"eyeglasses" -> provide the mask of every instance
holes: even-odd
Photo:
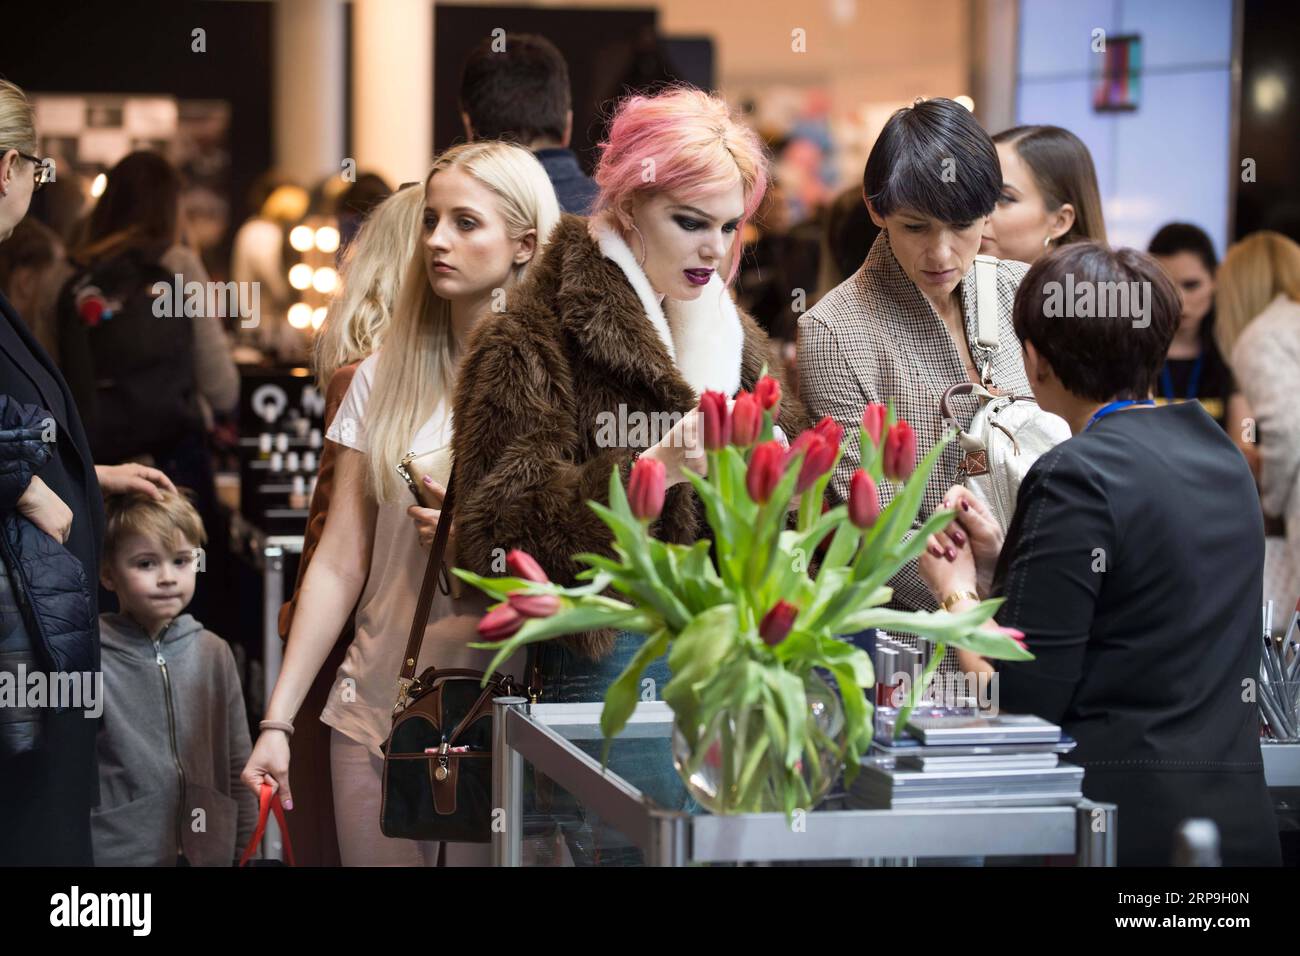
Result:
[[[39,191],[43,185],[54,180],[54,161],[48,158],[44,159],[15,150],[19,157],[30,161],[35,164],[34,175],[34,191]]]

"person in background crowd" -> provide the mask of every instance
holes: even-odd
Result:
[[[1086,767],[1082,790],[1089,799],[1119,805],[1118,862],[1124,866],[1167,866],[1173,862],[1175,829],[1191,817],[1214,821],[1224,865],[1280,865],[1280,846],[1260,753],[1258,704],[1241,689],[1260,674],[1259,603],[1263,566],[1262,528],[1249,469],[1226,435],[1195,401],[1155,408],[1150,396],[1182,313],[1177,293],[1158,265],[1143,253],[1086,241],[1055,250],[1028,270],[1015,300],[1014,324],[1040,407],[1066,419],[1074,436],[1039,457],[1019,488],[1015,514],[1006,534],[977,498],[960,485],[944,495],[958,522],[930,539],[919,568],[936,601],[952,613],[968,610],[984,597],[1004,597],[996,622],[1021,632],[1034,660],[990,662],[968,651],[958,652],[966,672],[997,673],[999,708],[1015,713],[1031,713],[1059,725],[1079,743],[1066,759]],[[1047,289],[1069,276],[1089,284],[1141,282],[1151,289],[1150,325],[1136,328],[1128,314],[1046,316]],[[1105,574],[1096,569],[1099,552],[1106,560]]]
[[[839,194],[827,207],[821,243],[820,266],[817,300],[854,274],[862,267],[874,242],[881,230],[872,220],[868,209],[863,200],[860,186],[852,186]]]
[[[1196,400],[1229,432],[1257,471],[1258,465],[1255,444],[1241,439],[1241,428],[1250,413],[1215,342],[1214,331],[1214,311],[1215,277],[1218,261],[1210,237],[1194,224],[1174,222],[1161,227],[1152,238],[1147,250],[1161,266],[1179,291],[1183,307],[1181,320],[1160,375],[1157,401]]]
[[[240,284],[256,283],[259,290],[259,323],[246,329],[238,322],[233,330],[238,346],[237,357],[241,363],[253,364],[265,357],[274,358],[280,351],[293,352],[302,334],[287,324],[286,317],[289,306],[296,301],[296,294],[288,282],[284,253],[288,229],[302,220],[308,209],[308,193],[300,186],[286,181],[275,172],[263,174],[251,190],[250,205],[257,212],[241,225],[234,238],[231,256],[231,279]]]
[[[949,99],[931,99],[897,111],[886,124],[867,160],[862,191],[872,220],[881,230],[863,266],[800,319],[799,362],[802,393],[814,418],[830,415],[844,428],[844,451],[829,487],[834,499],[847,501],[850,477],[861,461],[858,441],[862,411],[867,404],[893,402],[898,418],[910,422],[916,431],[918,456],[924,456],[943,434],[938,404],[948,387],[965,381],[978,382],[986,365],[997,388],[1016,394],[1030,394],[1011,322],[1011,306],[1025,265],[1004,261],[997,265],[999,348],[994,352],[974,349],[977,322],[974,259],[1001,190],[1002,177],[994,145],[968,110]],[[927,521],[957,472],[959,451],[953,443],[939,459],[923,497],[918,522]],[[911,563],[892,582],[895,608],[933,610],[936,604]],[[952,409],[968,423],[977,406],[973,398],[958,397]],[[950,158],[957,157],[961,173],[951,182],[942,175]],[[893,495],[892,485],[881,485],[882,508]]]
[[[239,773],[251,750],[248,723],[237,665],[229,644],[184,611],[196,592],[197,552],[208,539],[196,509],[180,494],[168,491],[159,498],[137,494],[113,496],[109,499],[101,582],[117,595],[121,611],[100,615],[105,701],[97,742],[101,802],[90,816],[96,863],[101,866],[231,866],[252,837],[258,815],[258,802],[240,782]],[[201,810],[203,827],[191,826]]]
[[[807,301],[813,290],[817,268],[819,223],[808,221],[791,226],[788,206],[780,185],[774,181],[764,195],[762,203],[742,235],[744,269],[738,271],[734,285],[736,303],[755,319],[770,338],[780,340],[786,365],[793,364],[798,313],[807,307]]]
[[[548,39],[534,34],[506,34],[504,51],[494,50],[495,38],[487,38],[470,53],[464,66],[459,97],[462,121],[468,141],[506,139],[532,150],[548,173],[563,212],[587,216],[597,195],[597,186],[582,170],[570,146],[573,118],[568,67],[562,55]]]
[[[326,398],[325,427],[331,427],[361,361],[376,351],[392,321],[403,275],[417,251],[424,200],[422,192],[410,184],[377,206],[348,246],[339,268],[340,281],[315,344],[315,367],[318,385]],[[291,756],[297,795],[294,812],[287,819],[299,865],[340,865],[329,763],[330,729],[318,721],[306,721],[291,738]],[[333,491],[338,444],[326,442],[321,453],[293,597],[281,607],[278,624],[280,637],[287,641],[305,576],[323,532]],[[353,627],[344,626],[304,700],[302,709],[317,714],[325,707],[338,670],[353,639]]]
[[[358,175],[356,181],[340,194],[337,204],[337,217],[340,236],[339,257],[340,261],[363,223],[374,208],[392,194],[392,189],[382,177],[375,173],[363,172]]]
[[[572,583],[578,569],[574,554],[610,551],[611,534],[586,502],[606,499],[614,468],[626,479],[636,455],[663,462],[669,492],[655,532],[665,540],[691,544],[703,534],[697,499],[683,472],[703,467],[704,455],[693,455],[689,440],[701,394],[709,389],[729,396],[754,387],[764,368],[779,368],[771,343],[752,319],[736,308],[727,287],[739,264],[741,230],[762,199],[767,181],[766,154],[756,134],[741,124],[722,99],[698,90],[680,88],[623,100],[615,113],[595,174],[601,190],[591,220],[564,215],[530,280],[503,312],[477,330],[456,387],[454,452],[459,489],[455,523],[461,567],[490,576],[496,549],[520,549],[532,555],[552,579]],[[642,635],[596,631],[560,644],[538,645],[544,698],[548,702],[598,701],[645,641]],[[610,766],[665,807],[683,807],[687,796],[672,767],[668,740],[621,741],[610,754]],[[602,419],[629,414],[658,422],[665,413],[683,416],[667,434],[642,437],[648,449],[602,439]],[[798,434],[806,421],[799,400],[784,387],[779,423],[788,436]],[[665,655],[644,672],[659,689],[669,680]],[[583,833],[568,844],[581,863],[592,841]],[[640,175],[646,158],[655,162],[656,178],[649,183]],[[602,859],[639,860],[634,851],[602,854]],[[600,741],[583,742],[597,754]]]
[[[141,461],[160,469],[178,484],[191,490],[205,527],[221,528],[207,437],[216,412],[232,412],[239,399],[239,377],[214,299],[206,296],[197,316],[175,294],[176,284],[208,283],[208,275],[197,255],[180,243],[179,206],[181,179],[172,165],[158,153],[142,151],[128,155],[109,171],[106,188],[92,211],[84,244],[70,253],[75,271],[61,292],[58,317],[60,363],[81,409],[88,409],[87,430],[93,452],[100,462]],[[196,598],[196,613],[211,616],[206,592]],[[166,288],[161,297],[153,292],[158,282]]]
[[[427,559],[420,537],[435,524],[421,508],[424,527],[413,527],[407,504],[410,494],[394,468],[411,449],[421,453],[447,448],[452,440],[451,394],[468,334],[491,310],[496,289],[517,289],[560,214],[554,192],[539,162],[525,149],[497,141],[456,146],[439,155],[424,183],[418,246],[406,264],[392,322],[380,350],[362,361],[326,437],[340,446],[327,523],[303,580],[282,667],[243,780],[255,792],[271,780],[291,811],[289,735],[308,691],[355,607],[355,634],[321,719],[332,728],[330,762],[342,865],[435,865],[440,844],[389,838],[380,833],[382,746],[391,728],[395,686]],[[460,598],[436,593],[417,672],[432,664],[442,668],[485,668],[492,654],[467,647],[489,602],[475,592]],[[487,845],[444,844],[449,865],[486,865]],[[522,677],[523,655],[502,670]]]
[[[18,314],[26,317],[33,334],[49,354],[57,360],[57,338],[55,326],[55,309],[58,293],[71,271],[66,259],[63,245],[53,231],[29,216],[16,225],[10,238],[0,248],[0,287]]]
[[[176,490],[162,473],[136,465],[117,467],[95,466],[76,404],[62,374],[5,297],[0,295],[0,522],[0,531],[11,544],[0,561],[0,590],[7,592],[0,604],[0,640],[6,672],[12,680],[11,661],[28,660],[53,673],[54,663],[38,655],[36,645],[60,647],[69,672],[99,670],[98,592],[90,583],[97,579],[104,520],[101,492]],[[95,759],[95,724],[81,709],[42,712],[21,740],[8,733],[0,735],[0,865],[90,866],[93,862],[89,809],[99,801]],[[9,238],[26,214],[33,194],[46,181],[45,165],[34,153],[37,142],[33,109],[20,87],[0,79],[0,244]],[[39,579],[40,588],[30,590],[38,620],[28,621],[10,597],[18,584]]]
[[[1300,417],[1295,410],[1300,388],[1300,245],[1279,233],[1264,231],[1253,234],[1230,247],[1217,273],[1216,336],[1221,353],[1226,356],[1253,417],[1242,426],[1248,439],[1257,443],[1259,460],[1259,488],[1267,533],[1264,596],[1285,610],[1293,607],[1300,596]]]
[[[1106,242],[1106,231],[1093,161],[1085,144],[1072,132],[1056,126],[1021,126],[1006,130],[993,137],[1002,171],[1001,193],[981,238],[980,253],[1032,264],[1053,247],[1084,240]]]

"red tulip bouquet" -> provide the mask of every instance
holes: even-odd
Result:
[[[862,467],[851,476],[849,502],[825,510],[824,492],[841,453],[842,428],[827,417],[787,447],[773,437],[781,386],[766,376],[729,408],[726,396],[706,391],[700,403],[708,478],[687,474],[705,508],[714,538],[686,546],[659,541],[649,533],[665,502],[665,475],[661,462],[640,458],[633,466],[626,492],[617,469],[610,477],[609,504],[589,503],[613,532],[613,555],[580,554],[582,586],[564,587],[550,581],[532,557],[516,550],[507,557],[511,577],[485,578],[457,569],[454,573],[500,601],[480,622],[481,648],[497,648],[491,671],[526,644],[603,627],[647,635],[633,661],[608,689],[601,719],[606,751],[636,708],[643,669],[667,651],[672,678],[661,694],[674,713],[674,758],[687,787],[706,807],[723,814],[813,807],[845,766],[851,779],[873,736],[872,704],[866,692],[876,683],[869,655],[840,637],[874,627],[929,637],[939,643],[931,665],[911,693],[900,727],[948,646],[963,647],[993,658],[1029,658],[1016,636],[988,622],[1001,601],[987,601],[962,613],[900,612],[882,607],[892,598],[887,583],[955,514],[940,510],[912,534],[927,479],[948,437],[917,463],[914,431],[883,405],[868,406],[861,422]],[[885,480],[901,487],[882,511],[877,488]],[[821,678],[824,672],[839,686],[837,696]],[[789,518],[797,497],[797,521]]]

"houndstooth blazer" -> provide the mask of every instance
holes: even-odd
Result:
[[[939,441],[943,428],[938,406],[947,387],[969,379],[959,352],[938,315],[897,262],[885,231],[874,242],[863,267],[825,296],[799,320],[798,357],[801,394],[814,421],[828,415],[844,428],[844,453],[829,486],[838,502],[847,499],[850,477],[860,464],[859,431],[864,405],[893,401],[897,415],[915,428],[919,458]],[[1031,395],[1011,317],[1015,292],[1028,267],[1020,262],[1000,261],[997,267],[999,348],[991,357],[991,376],[998,389]],[[926,489],[916,526],[930,517],[955,479],[959,458],[954,442],[939,459]],[[912,562],[889,583],[895,590],[891,608],[932,610],[937,606]],[[976,328],[975,272],[973,266],[960,283],[968,345],[978,367],[982,356],[974,345]],[[961,397],[952,402],[952,412],[965,428],[979,406],[975,398]],[[893,496],[893,487],[883,482],[880,489],[882,508]]]

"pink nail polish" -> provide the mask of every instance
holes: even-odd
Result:
[[[953,548],[949,548],[945,550],[945,555],[949,561],[955,560],[956,554],[955,550]]]
[[[968,511],[970,510],[968,501],[963,500],[961,503],[961,507],[963,511]]]

